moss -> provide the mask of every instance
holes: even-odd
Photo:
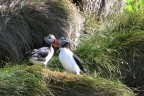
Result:
[[[117,81],[113,81],[107,80],[103,78],[93,78],[89,76],[83,75],[76,76],[76,75],[65,73],[61,72],[51,71],[45,68],[44,68],[40,65],[27,66],[21,65],[15,65],[17,66],[13,66],[5,68],[1,68],[0,75],[0,94],[4,96],[12,95],[19,96],[37,96],[44,95],[49,96],[53,95],[60,96],[68,96],[66,95],[73,96],[87,96],[90,94],[93,96],[97,95],[98,96],[134,96],[133,91],[128,88],[124,85]]]
[[[46,87],[42,78],[42,77],[39,72],[31,67],[27,66],[20,66],[16,65],[18,66],[14,66],[2,69],[1,67],[0,71],[1,69],[0,76],[0,82],[1,80],[0,84],[1,88],[0,86],[0,94],[4,96],[12,95],[17,96],[21,95],[22,96],[35,96],[43,94],[46,94]]]
[[[66,95],[73,96],[89,96],[87,95],[91,94],[91,96],[96,96],[94,95],[101,96],[134,96],[134,94],[131,89],[130,89],[121,83],[122,82],[108,80],[103,78],[94,78],[90,76],[84,75],[79,75],[77,76],[75,75],[62,72],[56,72],[49,71],[45,69],[41,72],[43,72],[45,78],[48,83],[48,87],[49,87],[52,93],[52,94],[62,96],[68,96]]]

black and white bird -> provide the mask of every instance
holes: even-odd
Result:
[[[82,74],[80,73],[84,73],[84,69],[83,68],[82,63],[78,56],[75,55],[70,49],[70,42],[68,40],[63,37],[61,37],[60,39],[59,37],[58,43],[60,46],[60,48],[59,59],[62,65],[66,71],[73,73],[77,75]]]
[[[38,49],[34,49],[31,53],[32,55],[30,59],[30,63],[31,62],[34,64],[44,64],[46,68],[49,61],[52,57],[54,53],[54,50],[52,46],[53,44],[55,47],[58,41],[55,37],[54,35],[50,34],[48,36],[44,37],[44,42],[48,44],[50,46],[46,47],[42,47]]]

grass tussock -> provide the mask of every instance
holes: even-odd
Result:
[[[83,75],[78,76],[71,74],[60,72],[53,72],[45,68],[44,68],[40,65],[27,66],[21,65],[15,65],[17,66],[13,66],[2,69],[1,67],[0,71],[0,92],[2,96],[8,95],[35,96],[41,95],[52,96],[58,96],[56,95],[63,96],[67,96],[67,95],[71,96],[75,95],[76,96],[89,96],[87,95],[91,94],[91,96],[95,96],[96,94],[99,96],[134,96],[133,91],[128,88],[124,85],[120,83],[121,82],[107,80],[103,78],[96,78],[88,77]]]
[[[47,45],[43,45],[43,38],[49,34],[54,34],[58,39],[61,35],[62,36],[66,37],[73,41],[77,38],[76,33],[79,33],[82,28],[81,27],[82,21],[81,16],[80,16],[78,11],[73,4],[69,3],[71,2],[67,0],[36,0],[38,1],[32,0],[6,0],[2,2],[1,1],[0,12],[0,28],[1,26],[0,33],[0,61],[9,62],[22,61],[26,55],[24,54],[28,51],[30,51],[35,48],[39,48]]]
[[[111,81],[103,78],[95,78],[87,76],[77,76],[72,74],[56,72],[47,72],[49,73],[46,77],[47,83],[48,81],[50,85],[47,85],[53,90],[52,92],[57,94],[57,95],[61,94],[61,96],[66,95],[74,96],[72,95],[79,96],[88,96],[90,94],[93,96],[96,94],[99,96],[106,96],[104,95],[111,96],[134,96],[133,91],[128,88],[124,85],[119,82],[115,81]],[[48,70],[42,71],[45,73]]]
[[[24,96],[32,96],[45,95],[43,94],[48,95],[47,92],[46,86],[40,73],[38,70],[28,66],[20,66],[16,65],[18,66],[13,66],[6,68],[2,69],[1,67],[0,71],[1,69],[0,76],[0,93],[2,96],[6,96],[10,95],[19,96],[19,95]]]
[[[143,76],[144,71],[143,70],[144,62],[143,64],[144,52],[144,28],[143,30],[144,25],[143,24],[144,20],[143,13],[127,13],[119,15],[114,15],[110,17],[105,21],[101,23],[102,22],[97,23],[100,25],[97,25],[95,18],[87,17],[89,18],[86,22],[86,31],[91,35],[87,35],[82,38],[82,42],[81,43],[76,51],[77,54],[82,58],[86,68],[88,69],[89,73],[95,73],[96,71],[96,76],[100,76],[110,78],[115,78],[123,81],[128,85],[131,87],[135,87],[135,88],[139,86],[140,90],[144,84],[143,81],[144,77]]]

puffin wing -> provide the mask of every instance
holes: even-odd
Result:
[[[48,56],[49,52],[47,51],[43,51],[38,53],[39,57],[40,57],[44,58]]]
[[[77,55],[73,54],[73,57],[80,69],[84,74],[84,71],[81,60],[80,59]]]
[[[44,58],[48,56],[50,51],[51,51],[49,47],[44,47],[40,48],[38,52],[37,51],[38,56]]]

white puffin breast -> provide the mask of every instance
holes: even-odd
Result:
[[[60,48],[60,50],[59,59],[65,70],[73,73],[79,75],[80,73],[80,69],[76,62],[75,61],[73,57],[73,54],[69,49],[65,48]]]

